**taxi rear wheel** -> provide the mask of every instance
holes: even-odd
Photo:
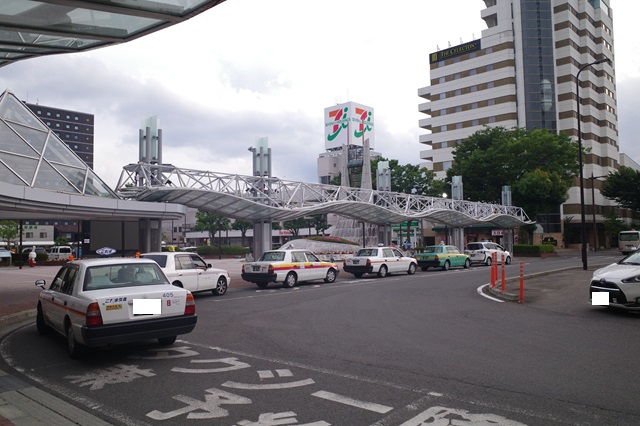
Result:
[[[450,269],[450,264],[449,260],[446,260],[443,265],[442,268],[445,272],[446,271]]]
[[[426,271],[430,268],[427,266],[422,266],[421,269],[422,271]]]
[[[213,294],[219,296],[223,295],[227,292],[228,284],[226,279],[224,276],[220,276],[217,281],[216,286],[213,290]]]
[[[289,288],[291,288],[295,286],[297,282],[297,275],[293,272],[289,272],[286,277],[283,283],[284,287]]]
[[[329,269],[324,280],[325,283],[332,283],[336,281],[337,275],[335,270],[333,269]]]
[[[263,289],[267,288],[268,284],[267,282],[259,282],[255,284],[261,289]]]
[[[465,260],[464,267],[466,269],[468,269],[469,268],[471,263],[469,259],[468,258]]]
[[[487,256],[485,260],[485,265],[487,266],[491,266],[492,262],[492,260],[490,256]]]
[[[176,341],[177,337],[178,336],[168,336],[170,337],[166,337],[158,338],[158,340],[159,344],[163,346],[167,346],[172,344]]]
[[[66,331],[67,349],[71,358],[76,359],[82,356],[84,351],[84,347],[79,343],[77,341],[74,336],[72,327],[70,322],[68,322],[66,327]]]
[[[380,278],[386,277],[388,272],[386,265],[381,265],[381,266],[377,274]]]

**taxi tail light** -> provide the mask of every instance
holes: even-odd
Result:
[[[366,265],[366,267],[370,267],[371,265],[371,260],[367,258]]]
[[[241,273],[244,274],[245,272],[245,265],[244,263],[242,264]]]
[[[434,260],[435,261],[439,261],[439,259],[438,255],[435,255]]]
[[[269,265],[268,270],[268,274],[274,274],[274,269],[273,265]]]
[[[100,310],[98,303],[94,302],[87,307],[86,316],[86,326],[98,326],[103,324],[103,322]]]
[[[184,315],[195,315],[196,311],[195,300],[193,294],[189,292],[187,295],[186,300]]]

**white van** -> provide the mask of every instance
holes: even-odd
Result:
[[[49,260],[53,260],[68,259],[70,255],[74,252],[70,246],[52,246],[48,252],[48,256]]]
[[[634,230],[628,231],[621,231],[618,236],[618,247],[622,254],[628,254],[640,249],[640,231]]]

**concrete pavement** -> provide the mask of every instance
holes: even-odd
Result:
[[[40,389],[35,385],[0,370],[0,426],[45,425],[67,426],[72,425],[94,425],[99,426],[111,424],[85,410],[81,409],[59,397]],[[35,284],[35,279],[44,278],[49,283],[60,266],[47,266],[39,265],[33,268],[0,267],[0,296],[2,300],[0,307],[0,337],[23,325],[35,321],[35,308],[40,290]],[[525,276],[524,303],[551,305],[565,299],[564,295],[573,290],[575,295],[576,286],[585,288],[585,301],[588,300],[587,286],[595,265],[586,272],[579,267]],[[240,276],[243,259],[207,259],[216,267],[226,269],[231,277],[231,288],[238,286],[253,285],[243,282]],[[518,301],[519,280],[518,276],[505,280],[505,292],[501,292],[501,282],[493,289],[485,287],[484,292],[500,299]]]
[[[35,386],[0,369],[0,426],[67,426],[76,425],[105,426],[110,424],[89,412],[79,408],[65,400]],[[43,278],[49,283],[61,266],[45,266],[40,264],[32,268],[28,266],[20,268],[16,266],[0,268],[0,338],[17,328],[35,321],[35,308],[40,290],[35,284],[35,280]],[[246,285],[252,285],[241,280],[242,259],[206,259],[212,266],[228,270],[231,278],[231,288]]]

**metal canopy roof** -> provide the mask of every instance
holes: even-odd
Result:
[[[367,190],[338,186],[287,181],[269,177],[244,176],[177,168],[171,165],[138,163],[125,166],[115,190],[123,197],[143,201],[167,202],[179,204],[237,219],[253,221],[283,221],[320,213],[334,213],[374,224],[398,223],[409,220],[425,219],[455,227],[462,227],[480,224],[494,225],[503,228],[514,228],[531,222],[522,208],[517,207],[413,195],[385,191]]]
[[[189,19],[223,2],[224,0],[33,0],[0,1],[0,67],[16,61],[46,55],[84,51],[130,41]]]

